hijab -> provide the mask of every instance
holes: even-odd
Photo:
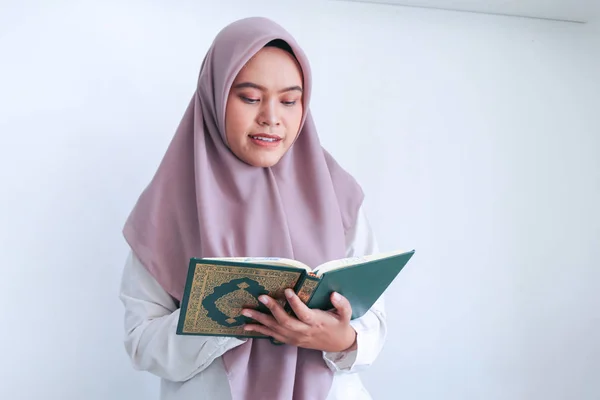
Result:
[[[321,145],[309,107],[312,80],[310,65],[304,52],[290,34],[277,23],[263,17],[252,17],[233,22],[218,33],[203,60],[196,89],[171,142],[152,180],[142,193],[126,222],[123,233],[132,250],[147,270],[174,299],[181,301],[190,257],[285,257],[299,260],[314,268],[321,263],[346,256],[345,233],[354,225],[363,197],[363,192],[352,176],[343,169]],[[304,112],[299,133],[294,143],[276,165],[269,168],[254,167],[240,160],[229,149],[225,135],[225,119],[226,103],[232,83],[243,66],[262,48],[274,40],[285,41],[302,69]],[[233,399],[303,400],[325,399],[331,387],[333,372],[326,366],[321,352],[288,345],[275,345],[264,339],[249,339],[244,343],[227,352],[222,356]]]

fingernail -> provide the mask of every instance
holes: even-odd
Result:
[[[294,293],[291,289],[286,289],[285,292],[286,297],[289,299],[293,297]]]
[[[268,304],[269,301],[267,297],[265,296],[260,296],[259,299],[260,302],[264,304]]]
[[[247,317],[251,317],[251,312],[246,310],[244,310],[243,309],[242,314]]]
[[[341,297],[337,292],[333,294],[333,300],[336,301],[336,302],[341,300]]]

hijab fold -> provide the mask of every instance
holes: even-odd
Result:
[[[292,36],[279,25],[266,18],[255,17],[239,20],[225,27],[216,37],[202,63],[197,88],[154,177],[139,198],[124,227],[124,236],[138,258],[163,288],[176,300],[181,301],[190,257],[244,257],[261,256],[294,258],[313,267],[327,261],[345,256],[345,232],[354,225],[363,196],[360,186],[321,146],[309,107],[311,88],[311,71],[307,58]],[[277,164],[270,168],[253,167],[241,161],[230,150],[225,139],[225,116],[227,97],[232,84],[241,68],[264,46],[275,39],[281,39],[290,46],[301,67],[304,79],[303,98],[305,112],[297,140]],[[223,359],[234,400],[306,400],[325,399],[330,389],[333,375],[322,358],[322,352],[285,345],[278,346],[265,339],[249,339],[243,344],[225,353]]]

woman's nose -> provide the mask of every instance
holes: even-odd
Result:
[[[280,124],[280,118],[276,102],[274,101],[269,101],[267,102],[263,102],[259,118],[260,118],[260,125],[275,126]]]

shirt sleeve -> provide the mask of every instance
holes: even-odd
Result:
[[[324,352],[323,357],[327,365],[335,372],[355,373],[365,369],[373,363],[380,353],[386,338],[387,329],[383,294],[374,304],[369,311],[361,317],[351,321],[350,323],[357,333],[357,346],[356,350],[345,352]],[[347,234],[347,257],[361,256],[375,254],[379,251],[375,237],[362,207],[359,212],[357,222],[354,229]]]
[[[149,372],[162,378],[172,381],[185,381],[204,370],[217,358],[229,350],[245,342],[237,338],[209,336],[189,336],[175,335],[180,311],[174,300],[157,282],[131,251],[123,272],[121,285],[120,298],[125,308],[125,347],[135,369]]]

